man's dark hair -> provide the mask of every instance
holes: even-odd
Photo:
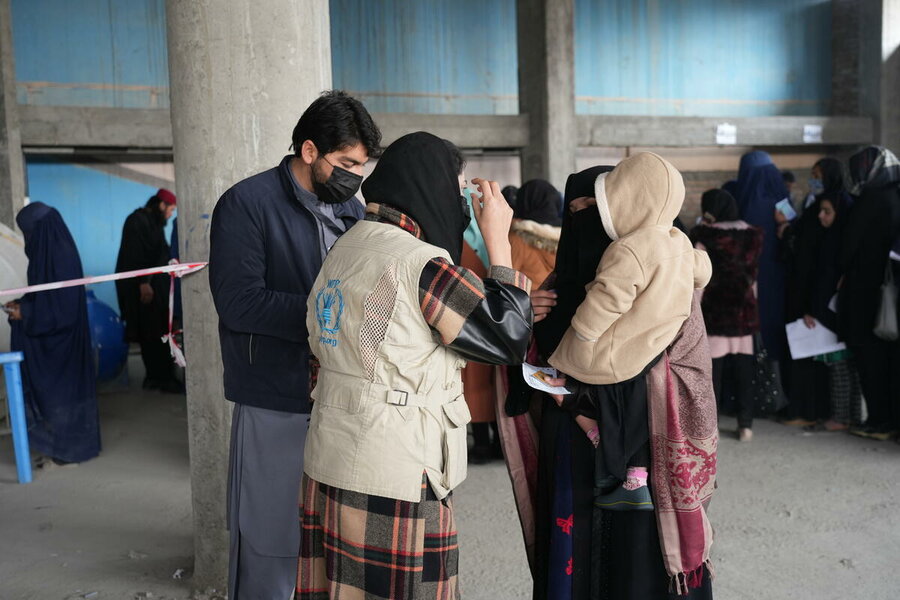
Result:
[[[444,144],[450,152],[456,174],[461,175],[467,163],[460,150],[456,145],[447,139],[443,139]]]
[[[326,154],[362,143],[371,159],[380,154],[381,132],[362,103],[341,90],[331,90],[322,93],[303,113],[293,131],[292,138],[292,147],[295,154],[299,156],[304,140],[311,140],[321,154]]]
[[[781,173],[783,181],[787,184],[790,183],[794,183],[796,180],[795,176],[793,172],[789,170],[783,170]]]

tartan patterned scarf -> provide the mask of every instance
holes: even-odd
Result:
[[[713,575],[710,557],[713,533],[705,510],[715,486],[718,434],[715,400],[711,377],[711,361],[703,318],[698,299],[695,293],[691,314],[662,360],[650,371],[647,379],[651,446],[651,479],[663,560],[667,572],[671,579],[670,587],[672,592],[683,595],[701,584],[703,568]]]

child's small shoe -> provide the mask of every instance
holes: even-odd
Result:
[[[617,487],[611,493],[596,496],[594,502],[595,507],[607,510],[622,511],[631,511],[636,510],[653,511],[654,507],[649,489],[646,485],[630,490],[622,486]]]
[[[626,480],[623,484],[607,494],[600,494],[595,497],[595,506],[602,509],[623,511],[630,510],[653,510],[654,508],[647,482],[648,475],[646,467],[629,467],[627,471]]]

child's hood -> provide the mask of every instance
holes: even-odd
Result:
[[[661,226],[671,227],[683,204],[685,192],[682,176],[669,162],[654,153],[642,152],[620,162],[612,171],[599,175],[595,183],[595,197],[605,231],[614,240],[646,227]]]

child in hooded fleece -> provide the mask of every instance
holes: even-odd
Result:
[[[684,202],[685,190],[681,174],[668,162],[654,153],[640,153],[621,162],[613,171],[599,175],[595,184],[595,200],[605,232],[613,241],[601,258],[594,280],[587,287],[587,294],[549,362],[569,379],[567,386],[574,393],[561,401],[561,405],[578,413],[580,425],[599,449],[594,486],[598,488],[597,507],[615,510],[653,509],[646,482],[649,459],[646,375],[674,339],[690,313],[694,291],[708,284],[713,270],[707,253],[694,248],[687,236],[672,225]]]

